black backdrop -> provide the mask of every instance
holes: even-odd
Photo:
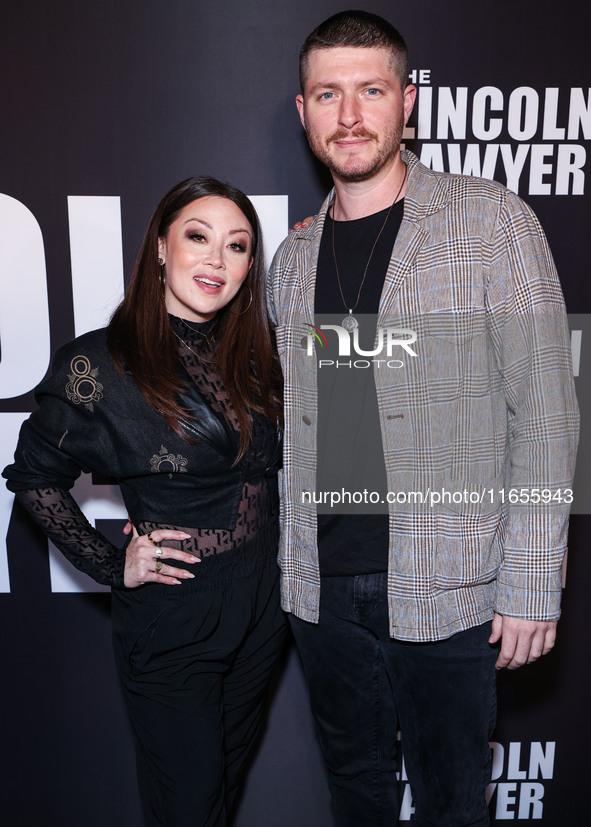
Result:
[[[79,332],[102,322],[130,269],[152,208],[169,186],[191,174],[208,173],[227,180],[261,199],[269,254],[289,223],[316,210],[330,183],[309,154],[293,102],[297,89],[297,53],[303,38],[318,22],[343,7],[341,1],[201,0],[67,0],[21,4],[3,0],[0,28],[0,434],[0,462],[10,462],[18,424],[34,405],[31,390],[45,372],[51,352]],[[406,144],[437,167],[496,176],[532,204],[547,231],[571,313],[587,314],[591,301],[588,279],[591,166],[587,161],[591,124],[590,76],[588,52],[589,10],[582,0],[473,3],[468,0],[425,0],[416,4],[359,0],[357,6],[387,16],[405,34],[420,91]],[[114,672],[109,633],[109,598],[61,565],[5,492],[0,493],[1,767],[4,791],[0,811],[3,824],[132,827],[140,824],[130,734]],[[589,732],[586,684],[589,679],[587,621],[589,574],[587,502],[580,497],[571,529],[568,575],[558,644],[550,657],[518,673],[502,675],[491,808],[495,822],[536,820],[549,827],[586,825]],[[266,731],[243,798],[237,827],[323,827],[330,823],[324,778],[297,658],[291,651],[277,688]],[[79,494],[104,529],[119,537],[121,510],[115,492],[87,481]],[[577,387],[585,415],[589,380],[585,315],[576,318]],[[413,819],[407,791],[401,820]],[[583,466],[590,458],[584,435]]]

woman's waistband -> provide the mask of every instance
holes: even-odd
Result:
[[[162,597],[175,601],[187,598],[191,595],[213,590],[223,590],[239,581],[258,576],[270,567],[277,567],[277,557],[279,537],[279,526],[278,519],[274,518],[258,531],[254,538],[231,549],[201,559],[199,563],[189,564],[179,561],[170,561],[175,567],[187,569],[196,574],[194,578],[182,581],[180,585],[171,585],[155,583],[148,583],[135,589],[113,589],[113,593],[120,591],[137,596],[139,602],[159,601]]]

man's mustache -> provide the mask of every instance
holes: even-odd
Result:
[[[365,129],[360,129],[354,131],[338,130],[326,139],[326,144],[346,139],[362,139],[377,140],[377,134]]]

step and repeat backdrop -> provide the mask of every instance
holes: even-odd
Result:
[[[199,0],[67,0],[21,4],[4,0],[0,40],[0,467],[11,461],[19,426],[34,406],[32,390],[46,374],[54,350],[74,336],[104,324],[120,298],[152,209],[166,190],[190,174],[210,174],[233,183],[253,197],[263,223],[268,259],[293,222],[317,210],[331,182],[310,154],[295,108],[299,46],[314,26],[344,6],[331,0],[220,0],[216,4]],[[549,827],[575,827],[588,823],[589,719],[588,593],[591,588],[589,497],[584,475],[591,464],[588,431],[591,342],[591,282],[591,73],[588,55],[589,13],[584,2],[533,0],[488,2],[423,0],[415,4],[359,0],[357,7],[386,16],[407,38],[418,98],[404,141],[431,168],[498,179],[523,197],[540,216],[556,260],[571,317],[574,372],[583,415],[583,434],[559,638],[553,654],[517,673],[501,675],[490,806],[493,823],[534,821]],[[139,827],[141,821],[135,784],[133,748],[110,649],[109,593],[71,568],[26,519],[2,485],[0,489],[0,627],[2,631],[0,698],[0,775],[4,782],[0,818],[4,824],[73,827]],[[299,662],[291,650],[278,681],[266,730],[241,803],[237,827],[325,827],[331,823],[323,766],[316,743]],[[119,543],[126,514],[116,488],[82,477],[74,492],[89,518]],[[402,767],[402,823],[413,823],[412,794]]]

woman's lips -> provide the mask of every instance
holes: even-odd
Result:
[[[218,278],[206,276],[194,276],[193,279],[200,289],[207,293],[214,294],[220,291],[220,289],[224,286],[225,282]]]

